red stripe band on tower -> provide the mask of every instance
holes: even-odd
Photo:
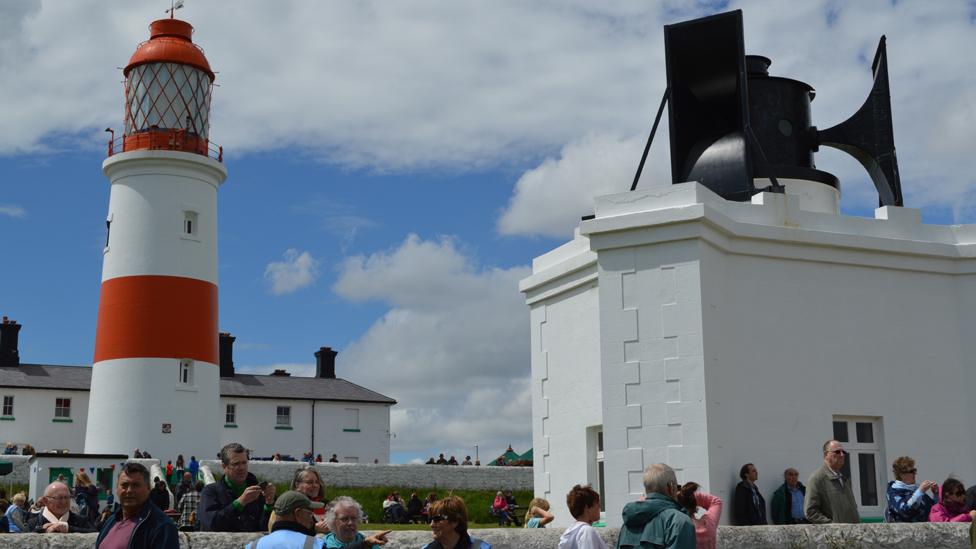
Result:
[[[195,279],[171,276],[142,275],[113,278],[102,283],[98,317],[94,362],[125,358],[187,358],[217,364],[219,360],[218,341],[218,287],[211,283]]]

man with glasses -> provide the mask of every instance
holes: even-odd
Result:
[[[314,537],[315,510],[323,508],[325,503],[311,501],[307,496],[298,491],[290,490],[282,494],[276,501],[274,507],[276,519],[271,528],[271,533],[247,545],[245,549],[320,549],[325,547],[324,539]]]
[[[807,520],[814,524],[837,523],[856,523],[860,520],[850,478],[846,478],[841,472],[845,462],[845,452],[840,441],[830,440],[823,445],[824,464],[811,475],[808,481],[804,507]]]
[[[387,543],[386,535],[390,532],[389,530],[377,533],[367,537],[357,530],[363,519],[363,513],[361,505],[352,498],[345,496],[339,496],[330,503],[330,507],[326,514],[325,521],[330,531],[324,538],[326,549],[377,549]]]
[[[206,486],[200,494],[200,501],[197,514],[203,531],[234,532],[244,532],[265,531],[272,508],[271,504],[274,500],[275,488],[274,484],[259,485],[255,476],[248,472],[248,458],[246,449],[238,443],[229,443],[220,450],[220,457],[224,473],[220,480]]]
[[[55,481],[46,487],[43,497],[43,507],[40,512],[32,516],[27,529],[36,533],[90,533],[96,531],[87,518],[70,511],[71,496],[67,485],[62,482]]]

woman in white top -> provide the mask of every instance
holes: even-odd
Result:
[[[557,549],[608,549],[606,545],[591,524],[600,519],[600,495],[588,485],[586,486],[575,485],[567,495],[567,505],[571,514],[576,520],[570,527],[565,530],[560,539]]]

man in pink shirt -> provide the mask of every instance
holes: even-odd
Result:
[[[107,519],[96,541],[95,549],[179,549],[179,539],[176,524],[149,500],[149,471],[141,464],[134,462],[127,462],[123,466],[118,479],[117,494],[121,508]]]

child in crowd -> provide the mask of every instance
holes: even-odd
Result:
[[[566,500],[571,514],[576,521],[564,531],[558,544],[558,549],[607,549],[606,545],[591,524],[600,519],[600,495],[588,485],[586,486],[575,485],[567,495]]]

